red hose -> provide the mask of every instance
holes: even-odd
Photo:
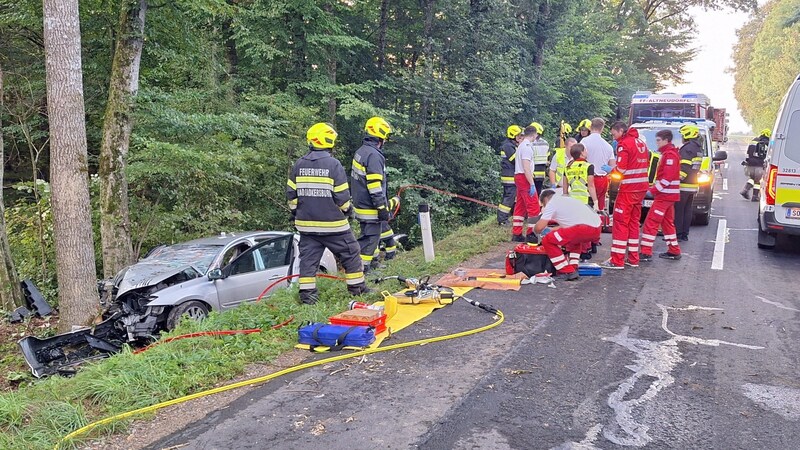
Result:
[[[406,190],[412,188],[432,191],[444,195],[475,203],[493,209],[498,209],[497,205],[490,204],[486,202],[462,195],[443,190],[433,187],[425,185],[410,184],[401,186],[397,194],[398,198]],[[398,204],[393,214],[396,216],[401,206]]]
[[[260,302],[264,295],[274,287],[280,283],[300,276],[298,273],[293,275],[289,275],[276,280],[272,283],[267,286],[256,299],[256,303]],[[317,273],[316,277],[332,279],[341,281],[345,281],[345,278],[335,276],[321,273]]]
[[[132,354],[139,354],[159,345],[179,340],[205,336],[225,336],[242,334],[243,335],[256,333],[264,331],[259,328],[257,329],[231,330],[207,331],[190,333],[172,337],[159,341],[153,343],[143,348],[135,350]],[[290,318],[283,322],[270,327],[271,330],[275,330],[283,327],[294,321],[294,316],[290,316]]]

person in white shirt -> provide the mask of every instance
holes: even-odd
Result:
[[[598,209],[603,212],[606,207],[606,195],[608,191],[608,175],[615,163],[614,151],[610,144],[603,139],[601,135],[605,125],[605,121],[600,118],[594,118],[591,122],[591,134],[580,141],[587,148],[587,161],[594,166],[595,170],[594,183],[595,189],[598,199]]]
[[[539,234],[548,226],[551,221],[558,223],[559,227],[544,236],[541,243],[555,268],[557,277],[570,281],[578,280],[579,276],[577,272],[580,254],[584,246],[600,238],[601,228],[601,220],[595,212],[580,200],[567,196],[555,195],[555,191],[549,189],[542,192],[540,199],[543,210],[540,219],[534,227],[534,233]],[[566,248],[569,258],[562,252],[562,247]]]
[[[521,132],[522,140],[517,149],[515,161],[515,171],[516,199],[512,219],[512,241],[519,242],[532,242],[536,240],[533,234],[533,225],[536,221],[540,212],[537,190],[534,181],[534,155],[533,142],[538,135],[535,126],[528,126]],[[523,237],[523,224],[526,218],[528,219],[527,232]]]

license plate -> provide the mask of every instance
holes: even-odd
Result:
[[[800,219],[800,208],[787,208],[786,211],[786,218],[789,219]]]
[[[643,200],[643,207],[652,207],[653,203],[653,200]]]

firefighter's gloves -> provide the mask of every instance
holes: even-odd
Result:
[[[378,219],[381,221],[386,221],[390,220],[391,216],[390,213],[385,205],[378,208]]]
[[[397,209],[400,205],[400,198],[399,196],[395,196],[389,199],[389,205],[388,209],[393,211]]]

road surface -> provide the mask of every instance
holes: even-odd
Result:
[[[557,287],[525,286],[519,292],[473,291],[470,297],[493,304],[505,312],[506,322],[493,330],[465,338],[371,356],[298,373],[256,388],[226,407],[154,444],[151,448],[212,449],[335,449],[404,448],[579,449],[660,448],[783,449],[800,448],[800,295],[800,243],[782,241],[783,250],[767,251],[756,249],[756,205],[737,195],[745,181],[741,168],[745,145],[728,144],[730,158],[723,177],[718,177],[711,225],[691,229],[690,241],[681,243],[685,258],[677,262],[656,259],[646,266],[608,273],[599,278],[585,277],[574,283],[557,283]],[[394,342],[442,334],[490,323],[490,315],[459,301],[397,335]],[[603,235],[604,246],[595,258],[608,255],[611,235]],[[657,240],[655,252],[664,251],[664,242]],[[488,265],[502,267],[499,257]]]

